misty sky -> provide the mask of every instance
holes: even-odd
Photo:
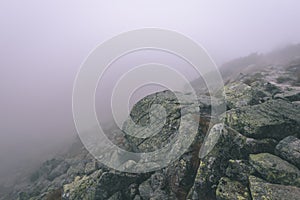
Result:
[[[19,161],[28,161],[69,137],[76,134],[72,118],[71,103],[72,86],[77,72],[83,60],[96,45],[121,32],[147,27],[154,27],[170,29],[185,34],[204,46],[218,65],[233,58],[246,55],[253,52],[266,52],[287,44],[300,42],[300,2],[296,0],[256,0],[242,1],[238,0],[218,1],[210,1],[192,0],[188,1],[170,0],[131,1],[127,0],[88,1],[64,0],[10,0],[0,2],[0,90],[1,94],[0,105],[0,174],[9,166],[15,164]]]

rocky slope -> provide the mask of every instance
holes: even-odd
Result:
[[[138,139],[125,133],[133,128],[130,123],[124,123],[124,135],[118,135],[115,139],[117,144],[133,152],[150,152],[160,148],[168,143],[170,138],[175,137],[178,131],[181,117],[189,116],[192,123],[199,123],[199,128],[197,134],[188,150],[178,159],[167,167],[153,172],[136,174],[125,173],[112,170],[104,166],[92,157],[79,142],[72,148],[72,154],[67,155],[47,161],[34,173],[29,178],[30,180],[17,184],[11,193],[3,197],[3,199],[32,199],[69,199],[79,200],[108,199],[112,200],[125,199],[143,200],[166,199],[206,199],[229,200],[236,199],[269,200],[284,199],[295,200],[300,199],[300,100],[299,76],[300,65],[294,64],[285,67],[271,66],[247,75],[242,74],[237,78],[227,83],[225,90],[227,111],[220,116],[211,116],[211,104],[210,97],[202,94],[198,96],[200,113],[180,113],[181,108],[173,92],[165,91],[147,96],[135,105],[131,112],[131,116],[136,123],[142,125],[149,123],[149,110],[152,104],[160,104],[166,109],[167,119],[158,135],[144,139]],[[213,98],[214,105],[221,105],[226,103]],[[179,94],[188,98],[190,94]],[[214,126],[209,126],[211,121]]]

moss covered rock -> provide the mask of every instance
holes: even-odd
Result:
[[[300,135],[300,107],[295,105],[290,102],[282,100],[270,100],[264,103],[252,106],[247,106],[229,111],[223,116],[226,124],[243,134],[243,135],[254,138],[267,138],[282,139],[285,137],[296,134]]]
[[[287,185],[291,185],[300,186],[300,171],[298,168],[284,160],[274,155],[267,153],[262,153],[260,154],[251,154],[250,157],[250,162],[252,165],[261,176],[266,180],[272,183],[282,184]]]
[[[277,155],[293,164],[299,168],[300,170],[300,139],[297,138],[293,136],[289,136],[280,141],[276,147],[276,149],[275,151]]]
[[[298,187],[281,185],[268,183],[254,176],[250,176],[249,179],[251,195],[253,200],[285,200],[283,199],[292,200],[299,200],[300,194],[300,188]]]
[[[223,176],[220,180],[216,190],[216,196],[217,200],[249,200],[251,199],[248,188],[241,183],[237,181],[233,181],[228,178],[224,177]]]

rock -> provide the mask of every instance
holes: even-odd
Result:
[[[300,170],[300,139],[297,138],[293,136],[288,136],[279,142],[277,146],[275,151],[277,155],[293,164],[299,168]]]
[[[90,174],[96,170],[97,170],[97,163],[94,159],[93,161],[89,162],[85,165],[85,170],[84,168],[85,174],[89,175]]]
[[[73,178],[74,178],[79,175],[83,175],[85,170],[85,168],[84,170],[85,166],[83,162],[81,162],[71,165],[67,172],[67,175]]]
[[[159,189],[155,190],[150,196],[150,199],[148,200],[161,200],[172,199],[174,198],[170,198],[167,192],[163,190]]]
[[[151,121],[153,125],[153,130],[156,130],[155,127],[161,127],[157,130],[159,133],[152,137],[142,138],[134,137],[136,130],[135,126],[128,121],[128,120],[124,122],[123,128],[124,132],[128,134],[125,135],[126,138],[132,146],[133,151],[138,152],[147,152],[156,150],[167,144],[171,136],[174,135],[178,128],[180,121],[180,112],[179,103],[174,93],[168,91],[164,91],[166,92],[157,93],[148,96],[140,101],[135,105],[131,111],[130,115],[132,119],[136,124],[141,126],[145,126],[150,124],[150,111],[152,114],[153,120]],[[154,109],[150,106],[157,104],[164,107],[166,114],[167,118],[164,124],[161,124],[164,119],[160,119],[161,114],[159,109]],[[141,132],[142,130],[138,131]]]
[[[245,146],[247,154],[248,153],[260,153],[264,152],[273,153],[274,151],[274,149],[278,142],[276,141],[278,140],[268,138],[262,139],[258,139],[248,138],[247,137]]]
[[[239,182],[237,181],[233,181],[228,178],[224,177],[223,176],[220,180],[216,190],[216,196],[217,200],[231,200],[235,199],[242,200],[249,200],[251,199],[248,188]]]
[[[95,199],[97,196],[98,180],[102,174],[102,170],[94,172],[91,176],[85,176],[81,177],[77,176],[74,180],[74,181],[70,183],[63,186],[63,193],[62,198],[66,200],[71,200],[90,199]]]
[[[167,182],[167,178],[163,172],[155,172],[150,178],[139,185],[139,194],[142,199],[147,200],[149,199],[154,200],[173,199],[177,199],[175,195],[172,191],[169,190],[169,186]]]
[[[223,124],[217,124],[212,127],[201,148],[199,155],[200,159],[200,163],[193,186],[188,196],[189,199],[197,198],[201,199],[205,199],[212,198],[215,194],[213,187],[216,186],[220,178],[224,176],[228,163],[229,159],[243,157],[244,155],[240,152],[245,149],[246,141],[246,137],[240,134],[232,129],[223,127]]]
[[[138,184],[134,183],[132,184],[127,188],[129,189],[126,189],[123,196],[125,196],[122,198],[127,199],[134,199],[136,195],[140,194],[139,193],[138,186]]]
[[[223,118],[226,124],[244,135],[248,137],[260,139],[266,138],[281,139],[287,136],[296,134],[300,135],[300,107],[297,106],[287,101],[281,100],[270,100],[264,103],[252,106],[247,106],[233,110],[227,111]]]
[[[226,97],[227,107],[228,105],[229,109],[245,106],[250,104],[252,100],[252,89],[250,86],[243,83],[238,82],[234,82],[227,85],[226,85],[224,89]]]
[[[251,195],[253,200],[281,200],[285,199],[292,200],[299,200],[300,194],[300,188],[291,186],[280,185],[268,183],[254,176],[250,176],[249,178]]]
[[[151,186],[151,180],[149,179],[145,181],[139,185],[139,192],[141,197],[146,200],[150,198],[150,196],[153,191],[152,187]]]
[[[104,172],[98,180],[97,187],[98,199],[104,199],[110,196],[116,192],[127,189],[131,184],[135,183],[139,183],[143,181],[150,176],[147,174],[132,174],[116,172]]]
[[[118,192],[116,193],[109,198],[107,199],[110,200],[122,200],[122,193],[120,192]]]
[[[263,178],[269,182],[278,184],[289,185],[300,186],[300,171],[298,168],[291,164],[274,155],[267,153],[262,153],[258,154],[251,154],[249,157],[251,165],[255,168],[255,169]]]
[[[245,185],[249,184],[248,183],[248,181],[249,175],[253,174],[255,171],[255,169],[245,160],[231,160],[233,159],[229,160],[228,166],[226,170],[226,177],[227,175],[230,179],[239,181]]]
[[[168,177],[168,188],[175,194],[178,199],[186,199],[187,194],[192,186],[194,181],[197,170],[199,163],[198,155],[199,149],[198,147],[194,147],[196,148],[194,152],[189,153],[185,154],[177,161],[176,161],[170,166],[167,169],[166,177]]]
[[[286,91],[285,91],[282,93],[275,95],[275,97],[273,98],[277,99],[275,98],[282,99],[287,99],[288,101],[292,101],[292,102],[296,101],[300,101],[300,91],[298,90],[288,90]]]
[[[67,162],[63,162],[61,163],[54,169],[49,173],[48,178],[51,182],[52,181],[57,177],[67,172],[68,168],[69,168],[69,164]]]

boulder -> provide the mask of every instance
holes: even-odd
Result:
[[[269,182],[278,184],[289,185],[300,186],[300,171],[298,168],[284,160],[274,155],[267,153],[262,153],[258,154],[251,154],[249,157],[251,165],[252,165],[255,169],[263,178]]]
[[[225,176],[229,160],[232,159],[246,158],[249,153],[254,150],[248,146],[247,138],[234,130],[221,124],[215,124],[210,130],[201,148],[199,155],[200,159],[200,163],[193,186],[188,196],[189,199],[198,198],[203,199],[212,198],[215,194],[213,187],[215,187],[221,177]]]
[[[253,200],[281,200],[285,199],[290,200],[299,200],[300,194],[300,188],[298,187],[281,185],[268,183],[259,178],[258,178],[254,176],[250,176],[249,178],[250,188],[252,199]]]
[[[240,108],[227,111],[225,115],[222,116],[226,124],[244,135],[248,137],[260,139],[265,138],[282,139],[287,136],[296,134],[300,135],[300,107],[295,105],[290,102],[283,100],[270,100],[260,104],[252,106],[247,106]]]
[[[223,176],[220,180],[216,190],[216,199],[219,200],[231,200],[235,199],[242,200],[249,200],[251,199],[248,188],[239,182],[237,181],[233,181],[228,178],[224,177]]]
[[[249,175],[254,174],[255,170],[249,163],[247,160],[231,160],[233,159],[229,160],[228,166],[226,170],[226,176],[233,180],[235,180],[239,181],[245,185],[248,185],[248,181]]]
[[[275,151],[277,155],[293,164],[299,168],[300,170],[300,139],[297,138],[293,136],[288,136],[279,142],[277,146]]]

